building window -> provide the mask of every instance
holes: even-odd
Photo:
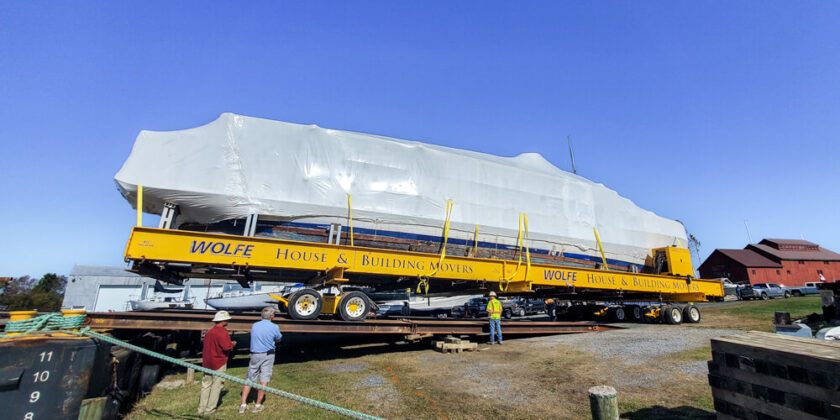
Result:
[[[780,270],[776,270],[776,274],[778,275],[782,274],[780,272]]]
[[[823,275],[823,271],[821,270],[817,270],[817,274],[819,275]]]
[[[824,265],[825,264],[827,265],[831,263],[828,261],[824,261]]]
[[[804,261],[803,260],[799,260],[798,263],[800,264],[804,264]]]
[[[790,275],[791,274],[790,270],[786,270],[787,275]]]
[[[752,274],[755,275],[756,274],[756,270],[752,269],[754,270],[751,270]]]

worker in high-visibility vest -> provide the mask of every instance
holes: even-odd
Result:
[[[487,307],[487,311],[489,316],[490,334],[490,344],[494,344],[496,335],[498,335],[498,344],[502,345],[502,333],[500,323],[501,316],[503,308],[501,302],[496,299],[496,293],[492,291],[489,294],[489,301]]]
[[[546,309],[546,313],[548,314],[550,318],[554,318],[556,314],[556,304],[553,298],[549,298],[545,300]]]

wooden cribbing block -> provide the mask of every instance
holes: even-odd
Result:
[[[708,362],[709,373],[708,377],[714,399],[715,408],[720,418],[759,419],[784,419],[793,418],[806,420],[829,419],[840,419],[840,343],[797,337],[759,332],[750,332],[739,335],[712,339],[712,361]]]
[[[458,339],[457,343],[448,342],[444,341],[433,341],[433,345],[435,350],[446,353],[460,353],[463,351],[473,351],[477,350],[477,343],[470,342],[465,340]]]

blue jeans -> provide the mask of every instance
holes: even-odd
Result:
[[[502,341],[502,333],[500,323],[500,319],[489,319],[490,331],[490,343],[494,343],[495,336],[497,333],[498,337],[498,342],[501,343]]]

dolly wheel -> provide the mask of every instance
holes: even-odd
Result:
[[[618,307],[612,308],[611,314],[614,321],[621,322],[625,322],[627,319],[627,313],[626,315],[625,307],[621,306],[616,306]]]
[[[365,294],[358,291],[352,291],[342,296],[339,302],[339,315],[343,321],[361,321],[365,319],[370,309],[370,305]]]
[[[317,319],[321,311],[322,303],[321,295],[316,291],[312,289],[301,289],[293,294],[289,299],[288,310],[289,315],[294,319],[301,320],[310,320]]]
[[[642,321],[643,315],[644,315],[641,307],[637,305],[629,305],[624,307],[628,314],[631,321],[636,322]]]
[[[683,317],[683,311],[681,307],[674,305],[666,305],[662,310],[664,319],[666,323],[674,325],[678,325],[682,323]]]
[[[683,317],[686,323],[699,323],[701,318],[700,310],[697,306],[693,305],[689,305],[685,307],[683,313]]]

